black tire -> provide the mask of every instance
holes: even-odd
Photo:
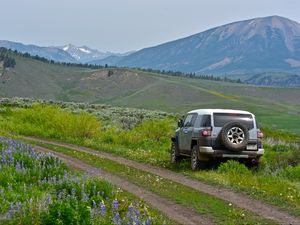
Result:
[[[199,169],[200,167],[200,160],[198,158],[197,150],[197,146],[195,146],[197,145],[193,146],[191,153],[191,169],[194,171]]]
[[[178,151],[174,142],[173,144],[172,142],[170,154],[171,158],[171,163],[176,164],[174,163],[179,163],[181,161],[181,157],[178,153]]]
[[[221,140],[225,147],[230,150],[235,151],[240,151],[245,149],[248,143],[249,139],[249,132],[247,128],[242,124],[237,122],[230,122],[226,124],[225,124],[222,129],[220,134],[221,136]]]
[[[256,170],[258,170],[260,165],[260,158],[262,157],[257,157],[254,159],[250,159],[246,161],[246,166],[249,168]]]

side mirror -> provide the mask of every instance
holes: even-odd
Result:
[[[183,127],[183,123],[184,123],[182,119],[181,118],[178,122],[178,126],[179,128]]]

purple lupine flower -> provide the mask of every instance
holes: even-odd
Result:
[[[151,217],[149,216],[145,223],[145,225],[151,225]]]
[[[134,208],[132,204],[131,203],[128,207],[128,212],[132,213],[134,210]]]
[[[113,199],[112,206],[114,210],[118,210],[119,204],[117,199],[115,199],[114,201]]]
[[[59,200],[62,200],[62,192],[59,192],[57,196],[58,201]]]
[[[101,203],[100,201],[100,212],[101,216],[105,216],[106,214],[106,206],[103,200]]]
[[[10,163],[13,163],[14,161],[14,157],[12,156],[11,155],[9,159]]]
[[[3,164],[6,164],[7,162],[6,158],[7,157],[3,156],[1,161],[2,161]]]
[[[47,205],[51,204],[52,200],[51,196],[49,193],[46,198],[46,203]]]
[[[128,222],[129,220],[128,224],[133,224],[135,220],[134,209],[133,205],[131,203],[128,207],[127,216]]]
[[[88,196],[84,191],[82,194],[82,197],[81,201],[83,202],[87,202],[88,200]]]
[[[15,166],[17,171],[21,171],[22,170],[21,165],[19,161],[17,161],[16,166]]]
[[[16,204],[16,208],[18,212],[19,211],[22,209],[22,203],[18,201]]]
[[[140,210],[136,210],[135,212],[138,217],[140,216]]]
[[[68,172],[64,170],[64,179],[67,180],[68,180]]]
[[[74,188],[72,188],[71,192],[71,196],[74,197],[76,196],[76,189]]]
[[[69,202],[71,198],[70,194],[69,193],[66,197],[66,201]]]
[[[10,206],[10,208],[7,214],[8,218],[11,218],[14,214],[15,212],[14,203],[11,203]]]
[[[10,210],[14,210],[14,203],[11,203],[10,206]]]
[[[119,213],[117,212],[116,212],[113,217],[112,219],[114,224],[117,225],[121,225],[122,224],[122,220]]]
[[[29,202],[29,207],[31,208],[33,203],[33,199],[31,197],[28,202]]]

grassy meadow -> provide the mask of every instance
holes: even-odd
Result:
[[[229,161],[220,165],[218,164],[207,170],[192,172],[189,168],[189,161],[185,160],[179,165],[170,165],[169,158],[170,138],[174,131],[178,115],[159,112],[145,111],[142,119],[139,110],[103,107],[89,106],[86,110],[83,104],[80,110],[56,104],[29,104],[5,104],[1,107],[0,118],[0,130],[7,133],[43,137],[86,146],[120,155],[131,159],[163,167],[186,174],[194,178],[210,183],[235,189],[285,209],[299,216],[300,208],[300,177],[299,136],[275,130],[271,127],[263,129],[267,137],[264,139],[265,155],[258,170],[252,170],[235,161]],[[113,111],[112,115],[126,114],[127,120],[110,119],[106,115]]]
[[[299,100],[300,96],[299,88],[288,88],[260,87],[249,85],[226,82],[214,81],[181,77],[177,77],[142,71],[137,69],[119,68],[110,68],[94,69],[60,65],[43,62],[21,56],[15,55],[16,64],[15,68],[5,71],[4,75],[0,77],[0,96],[5,97],[20,97],[37,98],[47,100],[52,99],[56,101],[82,102],[86,102],[94,104],[105,104],[124,107],[130,107],[142,109],[157,110],[161,110],[171,113],[184,113],[192,109],[199,108],[230,108],[248,110],[257,115],[261,124],[266,127],[270,127],[274,129],[286,130],[290,133],[300,134],[300,129],[298,125],[300,106]]]
[[[172,224],[173,222],[163,216],[130,194],[118,189],[107,182],[97,179],[81,175],[69,170],[64,163],[57,158],[49,154],[36,153],[31,146],[15,140],[1,137],[0,140],[0,223],[4,224],[117,224],[137,223],[152,224]]]

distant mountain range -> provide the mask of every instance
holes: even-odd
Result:
[[[38,55],[59,62],[84,63],[103,65],[107,64],[112,66],[148,68],[152,69],[177,71],[200,74],[211,74],[215,76],[228,76],[237,78],[252,84],[284,86],[299,86],[300,80],[300,24],[289,19],[277,16],[272,16],[268,17],[258,18],[236,22],[210,29],[206,31],[184,38],[134,52],[130,52],[124,54],[108,52],[103,52],[84,46],[78,47],[71,44],[55,47],[42,47],[7,41],[0,41],[0,47],[5,47],[22,52],[26,52],[32,55]]]
[[[4,47],[9,49],[16,50],[23,53],[28,53],[33,56],[37,55],[57,62],[80,63],[99,64],[98,61],[109,57],[117,57],[117,58],[129,55],[134,51],[122,54],[121,53],[103,52],[84,46],[78,47],[72,44],[68,44],[63,46],[49,47],[42,47],[34,45],[26,45],[21,43],[3,40],[0,40],[0,47]]]
[[[121,57],[126,56],[134,52],[134,51],[129,52],[127,53],[123,53],[101,52],[97,50],[84,46],[80,47],[77,47],[71,44],[66,44],[68,45],[58,47],[58,48],[63,50],[68,53],[76,60],[79,62],[84,63],[95,64],[99,64],[98,61],[108,58],[113,57]]]
[[[132,54],[121,58],[114,64],[121,66],[149,68],[163,70],[168,70],[199,73],[220,74],[258,73],[271,71],[274,72],[300,72],[300,24],[289,19],[277,16],[271,16],[232,23],[211,29],[185,38],[173,41],[153,47],[143,49]]]
[[[70,62],[75,63],[76,61],[69,53],[61,49],[54,47],[42,47],[34,45],[27,45],[20,43],[3,40],[0,40],[0,47],[8,48],[9,49],[16,50],[19,52],[24,53],[28,53],[33,56],[37,55],[41,57],[42,57],[59,62]]]

